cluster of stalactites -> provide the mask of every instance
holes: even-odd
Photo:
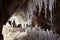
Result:
[[[40,7],[39,8],[39,16],[40,16],[43,5],[44,4],[45,15],[45,19],[47,19],[47,7],[49,9],[50,13],[50,18],[49,18],[52,23],[52,13],[54,12],[52,12],[54,8],[55,3],[56,5],[56,0],[30,0],[28,4],[27,10],[28,8],[27,13],[28,19],[33,20],[34,16],[34,10],[36,13],[37,9],[36,11],[36,6]]]

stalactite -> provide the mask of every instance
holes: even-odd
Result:
[[[35,6],[38,6],[39,8],[39,17],[42,9],[43,1],[43,0],[35,0]]]
[[[43,1],[43,0],[40,0],[40,2],[38,2],[39,6],[39,17],[42,9]]]
[[[44,0],[44,5],[45,9],[44,7],[45,11],[45,19],[47,19],[47,8],[48,0]]]
[[[49,0],[49,4],[50,16],[50,20],[52,24],[52,13],[54,6],[54,0]]]

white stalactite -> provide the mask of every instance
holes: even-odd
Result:
[[[48,5],[48,0],[44,0],[44,5],[45,9],[44,7],[45,11],[45,19],[47,19],[47,5],[48,7],[47,3]]]
[[[39,17],[42,9],[43,1],[43,0],[40,0],[40,2],[38,2],[39,6]]]
[[[54,6],[54,0],[49,0],[49,4],[50,16],[50,20],[52,24],[52,13]]]

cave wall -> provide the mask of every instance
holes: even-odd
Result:
[[[14,12],[14,8],[16,7],[16,5],[18,5],[18,4],[16,4],[17,2],[19,2],[19,0],[18,1],[15,1],[15,0],[0,0],[0,38],[2,38],[2,36],[1,37],[2,25],[6,23],[8,19],[13,13]],[[55,27],[56,32],[60,34],[60,0],[56,0],[56,6],[54,10],[54,18],[53,18],[54,22],[53,22]],[[45,21],[43,20],[43,24]],[[25,1],[26,4],[27,0]],[[15,2],[16,2],[16,3]],[[16,4],[16,5],[15,4]],[[43,17],[42,17],[43,18]]]
[[[57,33],[59,33],[60,35],[60,0],[56,0],[56,4],[55,13],[55,19],[54,23],[56,28]]]

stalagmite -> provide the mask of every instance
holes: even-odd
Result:
[[[47,32],[49,35],[50,37],[50,33],[48,29],[47,28]]]

